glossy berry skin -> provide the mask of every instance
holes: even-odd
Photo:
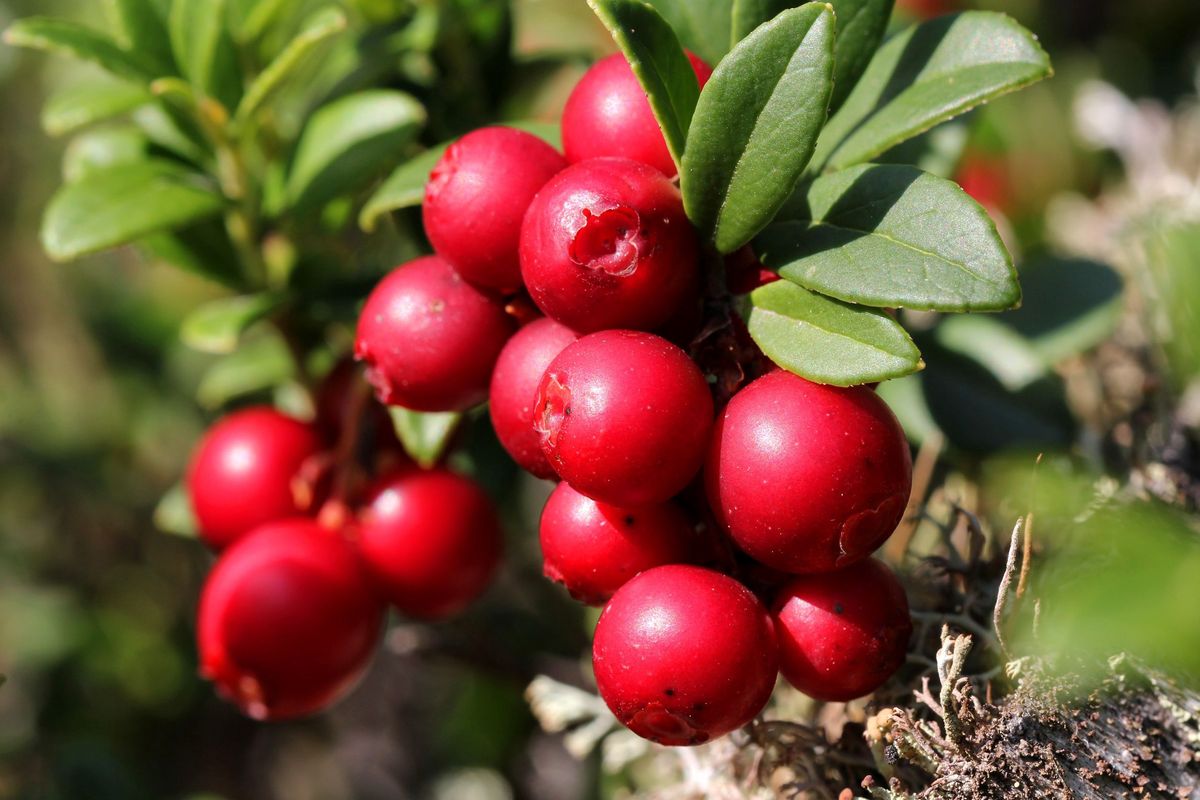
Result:
[[[775,636],[768,612],[751,592],[732,578],[717,572],[693,566],[669,565],[645,571],[619,589],[600,615],[593,642],[593,666],[600,694],[618,719],[636,734],[664,745],[697,745],[746,725],[764,706],[772,693],[776,677],[777,660]]]
[[[562,121],[563,142],[567,160],[573,163],[600,157],[618,157],[629,158],[651,166],[670,177],[677,175],[677,169],[645,93],[623,54],[614,54],[599,61],[589,69],[573,90],[564,109]],[[713,70],[690,51],[688,56],[700,86],[705,85]]]
[[[682,490],[701,467],[713,417],[713,403],[702,373],[680,348],[653,334],[630,331],[604,331],[586,336],[569,346],[550,364],[538,387],[534,416],[543,450],[555,471],[578,491],[597,500],[619,506],[636,506],[663,503]]]
[[[483,490],[473,480],[442,469],[423,471],[410,468],[382,480],[370,494],[358,520],[358,546],[378,591],[402,613],[422,619],[441,619],[460,612],[484,591],[496,570],[502,549],[502,535],[495,509]]]
[[[548,318],[540,318],[525,326],[510,339],[501,353],[493,373],[489,397],[489,411],[494,429],[501,443],[518,465],[540,478],[550,479],[556,476],[541,448],[539,436],[534,426],[534,405],[538,386],[545,371],[554,358],[579,337],[574,331]]]
[[[705,470],[706,489],[714,514],[737,545],[756,560],[782,571],[801,574],[830,571],[865,559],[892,533],[902,517],[911,489],[911,458],[903,431],[886,403],[867,387],[843,388],[819,385],[780,370],[759,378],[734,396],[715,428]]]
[[[780,671],[794,687],[813,698],[826,701],[847,701],[867,694],[878,688],[904,663],[912,627],[905,591],[891,570],[877,559],[867,559],[838,572],[796,578],[781,589],[772,609],[779,648]]]
[[[262,525],[223,553],[206,580],[199,605],[198,634],[201,673],[216,684],[217,691],[251,717],[262,720],[288,719],[318,712],[344,695],[367,669],[380,635],[384,605],[370,590],[354,548],[340,535],[303,518],[292,518]]]
[[[552,147],[534,135],[507,127],[487,127],[471,132],[451,145],[432,171],[425,190],[423,213],[424,228],[435,251],[472,284],[499,291],[515,290],[521,286],[518,246],[522,219],[534,196],[552,177],[567,166],[566,160]]]
[[[603,159],[583,161],[561,172],[544,187],[531,204],[522,227],[520,249],[522,275],[532,299],[546,315],[580,332],[619,328],[653,330],[670,320],[684,302],[695,297],[698,283],[697,238],[685,214],[678,189],[661,172],[630,159]]]
[[[368,365],[367,374],[381,402],[420,411],[461,411],[485,400],[493,365],[515,325],[500,301],[473,288],[443,259],[432,256],[419,258],[397,268],[384,278],[370,294],[358,321],[355,354]]]
[[[623,585],[637,574],[653,567],[689,561],[699,543],[695,529],[683,510],[672,503],[628,508],[597,502],[578,492],[566,483],[560,483],[549,497],[542,513],[539,529],[544,575],[563,585],[576,600],[592,605],[602,605]]]
[[[304,463],[321,449],[320,437],[314,426],[283,414],[270,407],[262,406],[237,411],[222,418],[201,439],[189,465],[186,481],[194,515],[203,541],[213,550],[221,550],[263,523],[304,513],[293,487]]]

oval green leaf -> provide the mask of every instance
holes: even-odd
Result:
[[[463,417],[460,412],[419,412],[399,407],[389,407],[388,410],[392,420],[396,434],[408,454],[421,468],[429,468],[438,463],[447,449]]]
[[[4,42],[10,45],[66,55],[96,64],[113,75],[139,82],[145,82],[157,77],[157,71],[146,59],[136,54],[123,50],[108,36],[70,21],[43,17],[27,17],[12,24],[4,33]]]
[[[1052,74],[1049,58],[1030,32],[1002,13],[974,11],[932,20],[910,28],[889,40],[880,48],[840,110],[832,116],[821,137],[812,165],[837,169],[869,161],[903,141],[991,99],[1033,83]]]
[[[864,73],[875,54],[886,31],[893,10],[894,0],[829,0],[837,18],[837,38],[835,44],[835,60],[834,87],[830,107],[831,113],[841,106]]]
[[[125,164],[91,174],[79,182],[62,187],[51,201],[44,216],[41,234],[43,245],[52,259],[62,261],[128,243],[154,233],[179,227],[219,214],[226,202],[213,188],[209,179],[171,162],[150,160],[138,163]]]
[[[64,153],[62,171],[64,183],[75,183],[94,173],[103,171],[122,164],[141,162],[147,158],[150,143],[146,136],[135,126],[108,126],[80,134],[69,143]]]
[[[885,380],[913,373],[924,367],[919,351],[903,327],[889,316],[877,310],[846,304],[784,281],[776,281],[751,292],[748,325],[752,338],[771,360],[784,369],[818,383],[846,386]]]
[[[755,30],[719,65],[701,94],[688,135],[681,172],[682,193],[689,218],[712,237],[719,251],[729,253],[741,247],[769,223],[792,192],[810,158],[827,111],[832,86],[833,68],[834,18],[827,4],[812,3],[787,11]]]
[[[735,0],[648,0],[670,25],[684,45],[702,58],[710,65],[715,66],[730,50],[732,41],[731,30],[732,10]]]
[[[128,82],[107,81],[78,84],[58,90],[47,100],[41,115],[42,126],[51,136],[60,136],[128,112],[150,101],[151,97],[143,87]]]
[[[800,285],[845,301],[873,306],[948,311],[996,311],[1013,307],[1021,301],[1020,285],[1010,256],[988,214],[956,184],[904,165],[862,165],[821,177],[797,191],[778,217],[755,241],[756,251],[763,263]]]
[[[198,351],[215,354],[228,354],[236,350],[243,333],[255,323],[271,313],[283,303],[283,296],[271,292],[216,299],[204,304],[189,314],[181,323],[180,338],[184,343]]]
[[[227,26],[226,0],[174,0],[169,19],[169,35],[174,56],[183,74],[199,92],[219,101],[228,109],[233,108],[242,95],[241,73],[234,44]]]
[[[200,405],[206,409],[215,410],[238,398],[259,393],[284,385],[295,377],[295,364],[287,346],[279,335],[247,337],[247,341],[233,353],[216,360],[203,375],[197,388],[196,397]]]
[[[198,528],[187,489],[181,482],[171,487],[162,497],[153,511],[153,521],[157,529],[162,532],[187,538],[197,538]]]

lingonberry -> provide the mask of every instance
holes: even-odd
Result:
[[[433,170],[426,186],[423,208],[424,227],[434,250],[472,284],[496,290],[511,290],[521,287],[521,278],[518,251],[521,223],[533,197],[553,176],[567,166],[567,162],[554,148],[529,133],[506,127],[486,127],[468,134],[450,146]]]
[[[404,614],[425,619],[445,618],[462,610],[486,588],[498,564],[502,547],[502,535],[495,509],[483,490],[473,480],[442,469],[424,471],[411,469],[386,477],[372,490],[358,518],[358,546],[378,591]]]
[[[321,449],[320,438],[314,426],[283,414],[270,407],[254,407],[232,413],[218,421],[201,439],[188,468],[186,482],[200,536],[213,550],[220,550],[251,530],[268,521],[297,515],[307,511],[299,482],[300,467]]]
[[[640,736],[665,745],[696,745],[746,725],[763,707],[773,691],[777,666],[776,642],[769,614],[753,593],[729,576],[694,566],[668,565],[645,571],[620,588],[601,613],[594,635],[593,664],[599,692],[619,720]]]
[[[379,283],[369,297],[359,319],[355,350],[357,357],[368,364],[367,374],[382,402],[421,411],[446,411],[466,409],[485,400],[494,363],[515,325],[500,302],[472,287],[443,259],[431,256],[416,259],[394,270]]]
[[[557,474],[587,496],[622,507],[663,503],[684,488],[702,464],[713,417],[713,401],[702,373],[680,348],[653,334],[621,330],[593,333],[568,346],[548,367],[538,387],[534,416],[543,451]]]
[[[200,600],[197,631],[202,675],[215,683],[219,692],[255,719],[287,719],[317,712],[345,694],[367,668],[381,630],[383,603],[370,591],[355,550],[340,534],[324,529],[308,519],[292,518],[261,525],[222,554],[207,579]]]
[[[645,93],[624,56],[619,53],[601,60],[591,67],[572,91],[563,112],[562,127],[564,149],[568,160],[572,163],[599,157],[625,157],[650,165],[668,176],[675,176],[677,169]],[[700,86],[705,85],[713,70],[690,51],[688,56]]]
[[[878,560],[868,559],[836,572],[798,577],[781,589],[772,608],[779,649],[780,671],[793,686],[813,698],[828,701],[846,701],[873,692],[903,664],[912,627],[905,591],[891,570]]]
[[[495,432],[501,443],[518,465],[540,478],[553,478],[555,473],[541,449],[538,433],[534,427],[534,404],[539,383],[547,367],[564,348],[578,338],[576,332],[548,318],[541,318],[525,326],[510,339],[501,353],[493,373],[489,397],[489,411]]]
[[[726,285],[731,294],[747,294],[762,286],[780,279],[776,273],[764,267],[755,254],[751,247],[747,245],[725,257]]]
[[[563,585],[576,600],[593,605],[602,605],[625,583],[637,574],[653,567],[689,561],[698,538],[692,524],[681,508],[670,503],[630,508],[615,506],[593,500],[561,482],[547,500],[540,520],[540,539],[545,576]]]
[[[556,176],[535,196],[522,225],[520,252],[522,274],[532,299],[546,314],[580,333],[615,328],[654,329],[669,321],[684,301],[696,295],[698,268],[696,235],[685,215],[679,190],[662,173],[644,164],[626,159],[604,158],[574,164]]]
[[[787,573],[827,572],[865,558],[889,536],[901,519],[911,488],[911,459],[903,431],[887,405],[868,387],[840,388],[816,384],[778,369],[758,379],[734,396],[715,428],[706,466],[706,489],[714,514],[736,542],[749,556]]]

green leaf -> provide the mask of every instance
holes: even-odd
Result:
[[[318,109],[310,118],[300,138],[288,179],[287,194],[294,208],[310,210],[335,197],[357,188],[380,172],[415,139],[426,119],[424,107],[408,94],[393,90],[375,89],[345,96]]]
[[[360,227],[368,233],[374,231],[380,217],[389,212],[422,205],[425,187],[430,173],[451,143],[444,142],[423,152],[401,165],[389,176],[364,205],[359,218]],[[502,125],[526,131],[543,139],[557,148],[561,148],[559,125],[535,122],[509,122]]]
[[[133,112],[133,120],[146,134],[151,141],[174,154],[199,166],[212,166],[214,160],[212,155],[202,142],[202,135],[182,114],[163,103],[142,105]]]
[[[752,291],[748,325],[752,338],[773,362],[791,372],[816,382],[844,386],[885,380],[913,373],[923,367],[919,351],[903,328],[889,316],[876,310],[846,304],[817,294],[785,281],[776,281]]]
[[[903,141],[991,99],[1033,83],[1052,74],[1049,58],[1031,33],[1004,14],[974,11],[928,21],[894,36],[880,48],[840,110],[832,116],[821,137],[812,165],[836,169],[869,161]]]
[[[754,242],[761,261],[791,281],[841,300],[875,306],[958,311],[994,311],[1013,307],[1021,300],[1020,286],[1010,257],[988,214],[956,184],[903,165],[863,165],[823,176],[800,188],[773,223]]]
[[[711,65],[716,65],[731,48],[731,23],[734,0],[649,0],[675,31],[683,44]]]
[[[228,238],[228,234],[222,219],[210,218],[197,223],[174,230],[155,233],[138,241],[137,245],[152,257],[172,266],[194,274],[234,290],[242,288],[242,279],[239,258]]]
[[[144,55],[154,66],[159,75],[172,74],[176,68],[164,19],[151,0],[104,0],[126,50]]]
[[[106,170],[118,165],[140,162],[146,159],[149,147],[149,139],[135,126],[101,128],[87,132],[73,139],[66,148],[63,159],[63,179],[65,183],[75,183],[94,173]]]
[[[325,41],[345,30],[348,24],[345,14],[335,7],[326,7],[312,15],[299,33],[269,65],[251,83],[235,113],[235,123],[245,124],[271,96],[281,89],[305,62],[317,52]]]
[[[271,389],[284,384],[294,376],[294,364],[286,344],[277,336],[252,337],[235,352],[216,361],[201,378],[197,391],[197,400],[205,409],[217,409],[237,398]]]
[[[145,82],[157,76],[154,68],[144,57],[123,50],[108,36],[70,21],[43,17],[29,17],[14,22],[4,33],[4,41],[9,45],[62,54],[94,63],[116,76],[139,82]]]
[[[244,0],[230,9],[239,12],[233,22],[233,32],[236,40],[243,43],[253,42],[263,36],[266,32],[290,6],[289,0]]]
[[[243,333],[255,323],[268,315],[280,306],[284,299],[281,295],[270,293],[259,293],[218,299],[202,305],[187,316],[181,324],[180,337],[185,344],[199,351],[216,354],[228,354],[236,350]]]
[[[159,531],[188,538],[197,538],[198,528],[188,493],[184,485],[180,483],[171,487],[162,497],[153,512],[153,522]]]
[[[242,94],[241,73],[234,44],[226,24],[226,0],[174,0],[169,20],[170,40],[174,54],[183,74],[201,93],[219,101],[228,109],[235,106]]]
[[[423,468],[430,468],[439,461],[447,449],[463,415],[457,412],[439,412],[435,413],[419,412],[399,407],[388,407],[397,436],[409,455]]]
[[[832,85],[834,18],[827,4],[810,3],[783,13],[754,31],[719,65],[701,93],[688,136],[681,172],[682,192],[689,219],[713,237],[719,251],[727,253],[742,247],[769,222],[793,191],[811,155],[826,114]]]
[[[151,160],[138,163],[123,165],[95,173],[77,183],[65,186],[56,193],[46,210],[41,232],[42,244],[53,259],[63,261],[131,242],[153,233],[182,226],[220,213],[224,207],[224,199],[214,191],[208,179],[173,162]]]
[[[41,115],[42,126],[51,136],[60,136],[128,112],[150,101],[151,97],[143,87],[124,82],[107,81],[78,84],[58,90],[47,100]]]
[[[839,108],[858,82],[875,54],[886,31],[895,0],[829,0],[837,19],[837,38],[835,45],[834,91],[831,101],[831,113]]]

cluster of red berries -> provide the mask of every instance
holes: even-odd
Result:
[[[546,573],[582,602],[605,605],[595,632],[593,660],[599,690],[620,721],[642,736],[667,744],[698,744],[748,723],[770,697],[778,672],[813,697],[838,701],[860,696],[878,687],[903,661],[911,626],[903,590],[889,569],[868,557],[898,525],[911,490],[911,461],[905,437],[894,415],[870,388],[823,387],[769,366],[737,392],[718,415],[706,371],[683,349],[704,324],[700,242],[685,213],[672,159],[644,94],[625,59],[618,54],[594,65],[571,94],[562,121],[564,156],[533,135],[501,126],[476,130],[451,145],[430,175],[424,202],[424,227],[436,254],[402,265],[381,281],[368,299],[359,320],[355,350],[383,402],[423,411],[463,410],[487,399],[497,436],[516,462],[536,476],[561,480],[546,503],[539,529]],[[734,277],[758,279],[757,265],[743,253]],[[697,79],[703,85],[711,70],[692,56]],[[544,316],[526,319],[530,300]]]

